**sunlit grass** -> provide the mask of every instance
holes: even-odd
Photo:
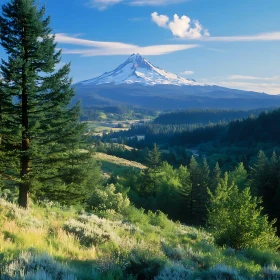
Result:
[[[137,279],[140,272],[150,279],[262,279],[277,279],[280,274],[278,267],[280,263],[280,255],[275,252],[262,252],[256,249],[241,251],[234,250],[230,248],[220,248],[216,246],[213,237],[203,230],[171,222],[162,212],[152,213],[146,213],[131,206],[126,209],[122,215],[111,211],[103,211],[96,215],[84,213],[80,214],[74,209],[67,209],[51,203],[46,203],[43,208],[35,204],[27,211],[18,208],[14,205],[0,199],[0,262],[5,273],[11,269],[17,269],[18,266],[25,267],[33,278],[52,279],[51,272],[45,270],[49,267],[56,269],[53,273],[63,273],[63,279]],[[34,270],[35,265],[40,270]]]
[[[143,169],[147,168],[146,166],[140,163],[134,161],[130,161],[125,159],[103,153],[96,153],[95,156],[95,158],[102,161],[103,162],[108,162],[114,165],[120,166],[123,167],[129,167],[139,169]]]

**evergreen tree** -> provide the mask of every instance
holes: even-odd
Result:
[[[252,186],[252,190],[254,194],[263,198],[265,210],[270,205],[265,205],[270,203],[269,199],[267,199],[267,197],[270,191],[269,189],[270,172],[269,159],[268,159],[263,151],[259,151],[256,161],[251,169],[250,176],[250,185]]]
[[[269,209],[265,209],[266,212],[272,217],[277,218],[278,222],[280,220],[280,207],[279,203],[280,199],[280,164],[279,166],[280,161],[276,154],[275,150],[271,157],[269,167],[269,171],[270,175],[269,177],[269,181],[267,185],[268,190],[266,194],[267,203],[265,206]],[[278,224],[278,229],[280,228],[279,223]]]
[[[215,192],[210,194],[210,204],[208,218],[208,226],[213,233],[216,240],[219,245],[224,245],[229,246],[235,249],[256,248],[264,249],[269,248],[275,250],[279,249],[280,243],[279,239],[276,235],[276,230],[273,226],[274,222],[269,222],[267,216],[261,216],[262,207],[260,207],[261,200],[252,196],[249,187],[240,192],[237,186],[229,181],[227,172],[225,174],[224,178],[219,184]]]
[[[190,220],[192,219],[193,199],[193,190],[191,181],[190,177],[190,173],[187,167],[185,166],[180,166],[178,170],[178,175],[181,186],[178,190],[178,192],[180,196],[180,200],[183,210],[182,208],[183,215],[182,219],[186,220]]]
[[[161,155],[159,150],[156,144],[154,144],[153,150],[149,152],[146,158],[146,165],[149,167],[143,171],[142,176],[142,181],[140,189],[140,195],[144,196],[148,196],[152,195],[156,198],[157,188],[157,175],[159,172],[159,168],[162,162],[161,161]]]
[[[230,183],[234,183],[239,189],[240,190],[242,190],[248,187],[248,174],[245,168],[244,167],[243,163],[241,162],[235,169],[234,171],[229,173],[229,181]]]
[[[203,224],[205,221],[207,212],[206,207],[208,200],[208,194],[207,190],[209,186],[209,168],[207,163],[205,159],[202,165],[198,164],[198,163],[192,155],[189,167],[190,178],[192,185],[191,198],[191,202],[190,207],[191,205],[192,222],[199,224]]]
[[[159,149],[156,144],[154,144],[153,149],[150,153],[149,151],[148,157],[146,159],[146,164],[149,168],[150,169],[155,170],[160,166],[161,162],[161,154]]]
[[[0,37],[1,43],[8,56],[7,60],[2,59],[1,68],[2,79],[0,92],[5,94],[4,99],[5,103],[2,109],[2,114],[6,117],[5,122],[0,128],[0,134],[3,138],[5,153],[10,153],[15,164],[2,172],[2,177],[11,173],[16,178],[19,191],[18,202],[21,207],[28,207],[29,193],[47,196],[49,186],[63,189],[65,185],[75,184],[75,178],[69,176],[65,177],[60,174],[61,170],[72,168],[90,160],[90,153],[78,153],[79,145],[84,128],[79,122],[79,108],[78,103],[70,109],[69,105],[74,94],[74,90],[71,86],[71,81],[68,77],[70,70],[70,64],[66,65],[56,72],[55,67],[61,60],[61,51],[57,51],[57,47],[54,36],[49,26],[51,17],[45,17],[45,7],[40,8],[34,0],[12,0],[7,4],[2,6],[2,15],[0,19]]]
[[[221,171],[218,161],[215,166],[215,167],[212,172],[212,176],[210,177],[212,177],[211,182],[210,189],[212,192],[217,188],[219,181],[220,183],[221,177]]]

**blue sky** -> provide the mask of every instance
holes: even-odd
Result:
[[[182,76],[210,84],[216,84],[233,88],[252,90],[274,94],[280,93],[280,0],[124,0],[41,0],[40,4],[46,3],[47,12],[52,18],[51,26],[57,35],[58,46],[63,49],[62,63],[71,62],[72,76],[75,82],[95,77],[115,68],[134,52],[138,52],[155,65]],[[0,50],[0,55],[3,56],[3,50]],[[8,1],[0,0],[0,4]]]

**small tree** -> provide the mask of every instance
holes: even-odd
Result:
[[[160,166],[161,162],[161,154],[159,149],[155,143],[153,149],[153,150],[149,152],[148,156],[146,158],[146,164],[149,168],[150,169],[155,170]]]
[[[270,222],[268,221],[268,217],[261,215],[262,207],[260,207],[261,200],[252,196],[249,187],[240,192],[234,183],[229,184],[228,175],[226,172],[223,179],[219,184],[214,194],[210,192],[210,204],[208,216],[208,227],[213,233],[217,243],[220,245],[225,245],[237,249],[251,248],[253,247],[262,249],[269,248],[276,250],[280,245],[279,239],[276,235],[276,230],[273,226],[276,221]]]
[[[161,154],[156,144],[154,144],[153,150],[148,152],[148,156],[146,158],[146,165],[149,167],[143,171],[141,191],[140,190],[141,195],[146,196],[150,196],[151,194],[155,197],[156,197],[157,187],[157,175],[159,172],[159,168],[162,162],[161,159]]]
[[[190,210],[191,212],[192,222],[196,224],[204,224],[206,219],[207,213],[206,205],[207,205],[209,199],[209,195],[207,190],[209,186],[210,182],[209,175],[209,168],[205,159],[200,165],[192,155],[188,170],[189,170],[190,174],[190,180],[192,185],[191,198],[191,206]]]
[[[248,182],[248,174],[245,168],[244,169],[244,164],[241,162],[233,171],[229,173],[229,182],[231,183],[235,183],[239,189],[239,190],[243,190],[245,188],[249,185]]]

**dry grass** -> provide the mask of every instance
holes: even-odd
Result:
[[[144,165],[140,163],[134,161],[130,161],[125,159],[110,155],[108,155],[104,153],[96,153],[95,156],[96,159],[103,161],[112,163],[121,166],[125,166],[140,169],[145,169],[148,168]]]

